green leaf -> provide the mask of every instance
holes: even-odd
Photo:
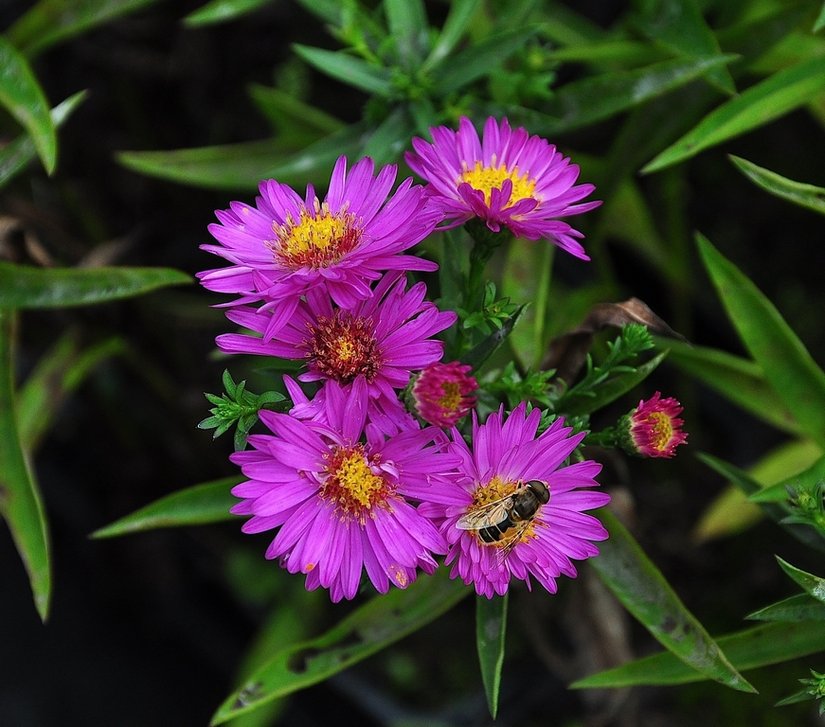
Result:
[[[57,145],[56,132],[46,97],[32,69],[26,60],[7,39],[0,35],[0,102],[26,130],[32,139],[38,154],[47,172],[51,175],[56,165]]]
[[[46,517],[38,487],[30,469],[20,442],[16,418],[16,407],[14,385],[12,340],[15,315],[14,311],[0,307],[0,513],[7,522],[19,554],[27,571],[37,611],[44,622],[48,616],[51,588],[50,546]]]
[[[443,96],[458,90],[475,80],[487,74],[523,46],[538,30],[534,27],[527,27],[504,32],[489,38],[452,56],[449,63],[444,64],[432,72],[436,95]]]
[[[480,666],[490,714],[494,720],[497,714],[501,675],[504,658],[507,612],[508,608],[508,592],[501,596],[495,596],[491,599],[484,596],[476,596],[476,640]]]
[[[231,494],[231,488],[243,479],[237,476],[233,476],[197,485],[168,495],[92,533],[92,538],[103,538],[119,536],[154,529],[187,525],[199,525],[235,519],[229,509],[239,501]]]
[[[296,138],[308,138],[307,143],[318,141],[318,136],[342,131],[346,126],[342,121],[280,89],[253,83],[249,87],[250,95],[257,106],[281,134],[289,134]]]
[[[818,444],[825,449],[825,375],[773,305],[742,272],[720,254],[705,237],[697,233],[696,237],[701,257],[731,320],[745,345],[788,410],[793,412],[802,429]]]
[[[452,51],[467,31],[473,17],[481,6],[483,0],[453,0],[450,5],[449,11],[441,31],[429,55],[422,65],[421,72],[427,72],[439,65]]]
[[[212,725],[216,725],[259,706],[271,700],[317,683],[364,659],[427,624],[452,607],[472,591],[458,580],[449,580],[448,569],[441,568],[432,576],[420,578],[405,590],[394,589],[386,595],[377,596],[358,608],[337,625],[321,636],[287,648],[275,654],[271,660],[248,678],[242,687],[228,697],[213,717]]]
[[[21,134],[16,139],[0,149],[0,189],[24,168],[33,159],[37,152],[34,142],[29,134]],[[73,111],[86,98],[86,91],[82,91],[73,95],[51,110],[51,118],[55,128],[60,127]]]
[[[709,69],[731,62],[737,56],[729,55],[717,55],[694,58],[669,60],[639,69],[629,71],[603,74],[569,83],[557,89],[555,98],[549,103],[546,113],[557,118],[538,130],[543,134],[551,135],[582,127],[632,108],[690,82]]]
[[[192,278],[183,272],[165,268],[110,267],[94,268],[56,268],[46,269],[0,262],[0,307],[27,309],[65,307],[98,303],[135,296],[164,287],[192,282]]]
[[[796,582],[807,594],[825,604],[825,579],[819,577],[795,567],[776,555],[776,558],[780,566],[790,578]]]
[[[718,646],[726,653],[737,670],[744,671],[786,661],[825,650],[825,623],[814,622],[794,623],[773,622],[717,638]],[[689,667],[670,653],[664,652],[626,664],[611,670],[587,677],[572,684],[571,688],[611,688],[641,685],[675,685],[702,681],[705,677]]]
[[[812,29],[814,33],[818,32],[824,28],[825,28],[825,3],[823,6],[818,16]]]
[[[139,173],[203,188],[225,190],[255,190],[262,179],[266,179],[268,170],[278,167],[299,152],[295,144],[276,138],[258,141],[169,151],[131,151],[117,153],[116,158],[120,164]],[[313,181],[306,176],[301,182]],[[324,170],[328,179],[330,170]]]
[[[384,0],[383,6],[387,19],[389,30],[394,42],[402,67],[409,71],[420,66],[428,49],[427,45],[429,30],[425,8],[422,0]]]
[[[661,43],[671,50],[682,56],[691,57],[719,54],[721,50],[715,35],[704,19],[697,4],[691,0],[654,0],[647,3],[646,12],[638,17],[636,25],[650,38]],[[717,67],[708,71],[707,78],[724,92],[730,95],[736,91],[733,81],[727,69]]]
[[[825,621],[825,603],[809,594],[805,593],[796,595],[749,614],[746,618],[750,620],[791,622]]]
[[[112,338],[83,351],[74,330],[61,337],[53,347],[43,356],[18,393],[18,432],[24,452],[32,453],[51,426],[60,407],[65,400],[103,360],[120,353],[126,348],[121,338]]]
[[[770,502],[785,502],[789,499],[788,486],[809,491],[816,485],[825,479],[825,456],[821,456],[804,470],[790,476],[783,477],[782,480],[751,495],[750,501],[755,503]]]
[[[59,42],[63,41],[127,13],[133,12],[157,2],[157,0],[41,0],[24,15],[18,19],[6,33],[8,40],[16,46],[27,56],[32,56]]]
[[[825,215],[825,188],[819,187],[790,180],[776,173],[758,166],[744,159],[731,155],[729,157],[740,170],[753,181],[769,193]]]
[[[501,328],[496,330],[469,351],[460,357],[460,363],[471,366],[474,372],[478,372],[484,363],[498,348],[506,339],[510,334],[523,313],[525,306],[520,306],[516,313],[505,320]]]
[[[765,80],[749,88],[707,115],[697,126],[658,155],[642,169],[642,173],[649,173],[660,170],[692,157],[701,151],[764,125],[804,104],[825,89],[825,57],[817,57],[805,61],[793,67],[777,72]]]
[[[346,84],[362,90],[388,99],[393,93],[393,87],[390,78],[390,73],[387,68],[379,67],[341,51],[332,51],[298,44],[294,44],[293,49],[299,57],[318,70],[327,75]]]
[[[404,107],[398,107],[391,112],[374,131],[363,147],[363,155],[372,158],[377,166],[387,164],[397,160],[405,148],[409,146],[411,136],[414,130],[412,122]]]
[[[802,430],[795,416],[784,404],[767,380],[760,366],[756,362],[716,349],[668,341],[670,352],[669,361],[676,364],[679,368],[758,418],[788,433],[799,434]]]
[[[603,581],[632,614],[671,652],[674,658],[685,670],[696,673],[698,679],[710,678],[739,691],[752,692],[756,691],[738,672],[720,647],[709,635],[703,626],[686,608],[660,572],[622,524],[607,509],[599,510],[599,516],[611,536],[599,545],[599,556],[589,561]]]
[[[220,23],[235,19],[251,12],[262,6],[269,4],[272,0],[213,0],[197,10],[190,13],[183,20],[184,24],[191,27]]]
[[[669,353],[666,349],[649,361],[637,367],[634,371],[621,373],[611,377],[587,392],[574,392],[569,396],[562,398],[556,407],[557,411],[563,412],[567,415],[582,415],[591,413],[616,400],[633,389],[653,372]]]

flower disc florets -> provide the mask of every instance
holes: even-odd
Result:
[[[490,117],[485,124],[482,141],[468,117],[461,117],[458,133],[446,127],[431,128],[432,145],[417,137],[412,140],[414,152],[407,152],[405,158],[411,169],[428,182],[427,191],[434,205],[441,210],[450,228],[476,217],[484,220],[491,231],[498,232],[505,225],[515,236],[534,240],[545,237],[579,258],[589,259],[578,240],[584,236],[560,218],[582,213],[601,205],[599,201],[576,204],[596,188],[591,184],[575,185],[580,168],[573,164],[544,139],[531,135],[523,128],[511,129],[507,120]]]

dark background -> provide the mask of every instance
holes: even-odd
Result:
[[[213,338],[227,328],[214,296],[192,284],[117,304],[21,315],[18,341],[21,380],[61,334],[71,329],[85,346],[118,334],[128,342],[128,354],[105,361],[64,405],[34,461],[53,534],[54,577],[53,608],[46,626],[38,621],[23,568],[5,530],[0,536],[0,725],[14,727],[203,726],[232,687],[240,659],[284,581],[246,566],[248,553],[262,562],[266,539],[240,537],[238,523],[148,533],[110,540],[89,540],[89,533],[172,491],[236,472],[227,460],[232,444],[195,428],[208,411],[203,391],[218,391],[226,361],[213,356]],[[253,192],[209,192],[139,176],[115,163],[115,151],[182,148],[265,138],[271,132],[246,95],[246,83],[271,83],[296,42],[335,47],[318,22],[292,2],[276,2],[244,19],[211,28],[187,29],[178,21],[202,3],[169,0],[46,51],[34,66],[53,104],[86,87],[90,96],[60,132],[59,171],[50,179],[35,166],[0,194],[0,214],[16,218],[37,243],[31,247],[20,232],[2,241],[0,258],[27,263],[74,265],[93,254],[113,264],[167,266],[193,273],[220,264],[197,247],[210,241],[206,227],[231,199],[253,200]],[[715,685],[596,694],[566,691],[565,684],[610,662],[611,655],[599,654],[599,629],[613,620],[625,630],[633,656],[657,650],[650,637],[601,594],[586,566],[581,579],[561,583],[558,597],[514,589],[499,725],[644,725],[815,724],[813,707],[772,710],[772,702],[794,691],[807,670],[801,663],[752,675],[761,697],[740,696]],[[685,190],[690,223],[719,245],[775,302],[820,362],[825,360],[822,321],[822,218],[761,194],[721,154],[734,153],[795,179],[825,186],[820,128],[802,111],[693,160]],[[690,540],[695,521],[724,483],[682,450],[677,464],[606,458],[602,483],[624,507],[636,536],[689,606],[714,634],[740,628],[745,614],[795,591],[774,563],[774,552],[807,570],[822,572],[809,553],[773,525],[762,523],[743,535],[699,545]],[[293,696],[277,724],[385,725],[416,716],[424,724],[484,725],[489,723],[475,660],[472,598],[432,625],[337,678]],[[680,378],[671,367],[653,382],[682,398],[692,451],[709,451],[744,467],[782,438],[702,387]],[[694,284],[694,341],[742,352],[706,281]],[[611,243],[608,248],[627,290],[668,318],[669,293],[641,261]],[[364,97],[311,73],[308,100],[345,121],[360,119]],[[311,634],[339,620],[348,607],[324,605],[312,615]],[[23,1],[0,5],[0,24],[4,28],[30,5]],[[583,262],[561,263],[561,275],[582,276]],[[240,361],[232,364],[236,380],[256,372]],[[593,132],[594,145],[611,130],[602,126]],[[652,197],[660,193],[651,178],[643,183]]]

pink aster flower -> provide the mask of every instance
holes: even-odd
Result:
[[[508,227],[514,236],[534,240],[544,237],[579,258],[589,259],[580,243],[575,239],[584,235],[559,219],[588,211],[600,205],[600,200],[575,205],[595,189],[593,184],[574,185],[579,175],[579,167],[573,164],[544,139],[531,135],[522,127],[512,130],[506,118],[499,123],[492,116],[486,120],[482,141],[468,118],[461,117],[458,132],[446,127],[431,128],[432,145],[417,137],[411,141],[415,152],[406,152],[405,159],[410,168],[429,183],[427,189],[434,203],[451,222],[446,227],[454,227],[476,217],[484,220],[491,231],[499,232],[502,226]]]
[[[416,379],[412,389],[412,393],[415,409],[420,417],[429,424],[443,428],[454,426],[458,421],[469,413],[475,405],[476,398],[467,395],[478,388],[477,380],[470,375],[471,365],[461,365],[458,361],[449,363],[435,363],[424,369]]]
[[[250,353],[306,361],[307,371],[298,377],[304,382],[333,380],[346,387],[359,377],[365,379],[370,403],[369,417],[387,432],[406,427],[408,416],[395,391],[407,387],[412,371],[420,370],[438,361],[443,356],[443,342],[430,337],[454,324],[457,315],[451,311],[440,312],[433,303],[425,301],[426,285],[419,282],[406,291],[406,280],[402,271],[385,274],[376,286],[372,297],[358,302],[350,309],[335,308],[329,294],[322,289],[309,290],[288,322],[277,326],[277,339],[272,338],[274,313],[257,311],[245,305],[227,312],[231,321],[262,335],[227,334],[217,337],[218,346],[226,353]]]
[[[357,593],[363,569],[378,592],[385,593],[391,584],[403,588],[416,579],[418,567],[431,574],[437,565],[432,555],[446,552],[445,542],[432,523],[407,500],[426,501],[431,491],[446,485],[445,473],[453,470],[457,459],[431,444],[440,431],[433,428],[410,430],[388,438],[366,421],[366,390],[360,380],[347,393],[333,381],[325,386],[327,423],[301,420],[293,416],[262,410],[259,416],[272,433],[249,436],[252,449],[230,455],[248,479],[234,488],[232,493],[243,500],[232,508],[232,513],[252,516],[242,525],[243,532],[254,533],[280,528],[266,551],[267,559],[278,559],[289,572],[306,574],[306,587],[311,590],[319,586],[330,589],[331,600],[352,599]]]
[[[599,485],[594,479],[602,465],[589,461],[561,466],[584,438],[584,432],[570,437],[572,430],[557,419],[542,435],[536,436],[540,418],[539,409],[527,413],[523,402],[505,419],[502,411],[490,415],[485,424],[479,425],[474,415],[471,451],[455,428],[449,451],[462,457],[458,472],[449,489],[440,488],[437,498],[420,506],[419,511],[433,519],[446,539],[450,549],[445,564],[452,564],[451,577],[461,577],[466,585],[473,583],[477,593],[489,597],[506,593],[511,578],[524,580],[529,588],[533,577],[552,594],[557,590],[556,579],[562,574],[575,578],[577,572],[572,559],[582,560],[599,554],[593,542],[606,539],[608,534],[597,518],[582,512],[608,504],[609,495],[588,489]]]
[[[234,303],[257,302],[277,314],[275,321],[288,321],[301,295],[316,286],[324,285],[337,304],[347,308],[371,296],[370,282],[380,278],[380,271],[395,269],[433,271],[438,265],[418,257],[399,255],[427,237],[440,219],[440,213],[427,205],[423,189],[408,179],[390,196],[396,175],[396,166],[384,166],[374,178],[373,160],[364,157],[347,172],[346,157],[341,156],[335,165],[326,197],[322,203],[310,184],[304,200],[287,185],[271,180],[261,182],[255,207],[238,201],[231,203],[230,209],[215,212],[221,224],[211,224],[208,229],[221,245],[202,245],[203,249],[227,259],[231,266],[199,273],[200,282],[210,290],[241,295]]]
[[[619,444],[629,453],[647,457],[668,458],[675,456],[675,448],[679,445],[686,443],[688,435],[679,428],[685,423],[678,415],[684,410],[677,400],[671,397],[660,399],[661,394],[657,391],[648,401],[641,400],[637,408],[626,415],[619,421]]]

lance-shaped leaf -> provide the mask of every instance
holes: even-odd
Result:
[[[231,494],[231,488],[240,482],[242,478],[233,476],[197,485],[168,495],[107,526],[92,533],[92,538],[103,538],[119,536],[158,528],[205,524],[229,520],[234,518],[229,509],[239,501]]]
[[[420,66],[428,49],[427,44],[429,29],[426,13],[422,0],[384,0],[383,5],[390,33],[394,41],[396,51],[401,62],[401,66],[408,71]]]
[[[427,624],[452,607],[472,591],[459,580],[449,580],[448,569],[441,568],[432,576],[420,578],[405,590],[394,589],[387,594],[376,597],[353,612],[336,626],[321,636],[286,649],[274,655],[270,661],[246,679],[243,685],[220,706],[213,718],[212,724],[217,725],[279,697],[317,683],[364,659]]]
[[[49,352],[43,356],[18,393],[18,427],[21,444],[27,453],[32,453],[51,426],[58,410],[69,394],[76,389],[103,360],[120,353],[125,349],[125,342],[119,338],[112,338],[84,350],[81,346],[75,331],[70,331],[59,339]]]
[[[744,344],[787,409],[793,412],[802,430],[821,446],[825,447],[825,375],[774,306],[743,273],[717,251],[706,238],[697,233],[697,242],[702,259],[732,322]]]
[[[781,481],[752,494],[749,498],[751,502],[759,503],[774,502],[784,502],[788,500],[789,496],[788,488],[790,487],[796,490],[812,491],[814,487],[825,480],[825,456],[820,456],[803,471],[788,477],[784,477]]]
[[[612,116],[688,83],[709,69],[719,67],[736,59],[735,55],[716,55],[684,59],[668,60],[640,69],[629,71],[609,73],[572,82],[557,89],[555,97],[549,104],[546,113],[557,118],[533,131],[547,135],[555,134],[584,126]]]
[[[795,622],[818,621],[825,621],[825,603],[807,593],[802,593],[770,605],[746,616],[749,620]]]
[[[28,574],[36,608],[43,622],[48,617],[51,589],[50,547],[47,521],[40,494],[20,443],[16,419],[16,406],[14,388],[12,336],[15,312],[6,308],[0,308],[0,513],[7,522],[16,546]]]
[[[668,355],[668,351],[663,351],[652,359],[637,367],[632,371],[624,372],[614,375],[585,392],[572,391],[569,396],[565,395],[556,406],[556,411],[562,412],[567,415],[580,415],[589,414],[611,403],[632,390],[649,376]]]
[[[421,69],[424,73],[439,65],[443,59],[447,57],[466,32],[473,17],[481,5],[481,0],[452,0],[448,14],[441,31],[429,55],[422,65]]]
[[[213,0],[187,15],[183,20],[184,24],[191,26],[209,25],[228,21],[245,15],[271,2],[271,0]]]
[[[790,578],[794,580],[806,593],[821,602],[825,603],[825,579],[802,570],[792,565],[778,556],[775,556],[780,566]]]
[[[444,96],[457,90],[488,73],[525,44],[538,31],[534,26],[507,31],[489,38],[452,56],[449,63],[443,64],[433,71],[434,93],[439,96]]]
[[[127,267],[91,268],[56,268],[46,269],[0,262],[0,307],[27,309],[64,307],[106,302],[143,294],[163,287],[193,282],[189,275],[176,270],[164,268],[131,268]]]
[[[718,349],[687,345],[676,341],[668,343],[670,350],[669,360],[681,369],[760,419],[789,433],[800,434],[801,428],[795,416],[784,404],[767,380],[760,366],[755,362]]]
[[[660,170],[689,158],[705,149],[764,125],[804,104],[825,89],[825,57],[816,57],[776,73],[765,80],[753,86],[708,114],[695,128],[662,152],[642,169],[643,174]]]
[[[295,138],[310,138],[312,142],[317,141],[319,136],[342,131],[346,126],[342,121],[280,89],[253,83],[248,88],[251,97],[261,112],[266,116],[273,127],[283,134],[288,134]]]
[[[46,97],[27,61],[6,38],[0,35],[0,102],[24,128],[30,136],[47,172],[51,174],[56,166],[57,145],[56,132]]]
[[[341,51],[331,51],[294,43],[293,48],[297,55],[321,72],[348,85],[358,88],[368,93],[388,98],[392,95],[393,91],[389,69],[371,64],[366,61]]]
[[[740,691],[752,692],[756,691],[739,673],[717,643],[712,639],[699,621],[689,612],[658,569],[648,558],[624,526],[607,510],[602,509],[598,515],[610,534],[608,539],[599,545],[600,555],[590,561],[603,581],[632,614],[679,660],[688,668],[696,671],[700,678],[712,679]]]
[[[814,33],[818,32],[825,27],[825,3],[823,5],[813,27],[813,31]]]
[[[33,159],[37,152],[34,141],[29,134],[22,134],[0,150],[0,189],[17,174]],[[85,99],[86,91],[82,91],[73,95],[51,110],[51,118],[55,128],[59,128],[79,104]]]
[[[825,188],[790,180],[776,173],[758,166],[747,160],[731,155],[730,158],[737,167],[749,178],[769,193],[825,215]]]
[[[704,19],[697,4],[692,0],[654,0],[646,4],[645,12],[639,15],[635,23],[649,38],[662,44],[681,56],[694,57],[721,53],[719,44],[715,35]],[[706,77],[727,94],[733,94],[736,90],[729,72],[726,68],[715,68],[707,72]]]
[[[7,32],[7,38],[27,56],[34,56],[52,45],[70,38],[120,16],[151,5],[158,0],[41,0],[13,24]]]
[[[476,596],[476,640],[480,666],[490,714],[495,719],[497,714],[501,675],[504,658],[507,613],[508,607],[508,592],[501,596],[495,596],[491,599],[484,596]]]
[[[780,663],[825,650],[825,623],[812,622],[798,623],[785,623],[778,622],[767,624],[717,638],[717,642],[740,672]],[[688,684],[701,681],[706,678],[667,651],[586,677],[570,685],[574,689],[593,689],[609,687],[630,687],[644,684],[657,685]]]
[[[478,371],[484,363],[498,348],[506,339],[510,334],[523,313],[525,306],[520,306],[515,313],[504,321],[501,328],[495,330],[486,338],[460,357],[460,363],[471,366],[474,371]]]

